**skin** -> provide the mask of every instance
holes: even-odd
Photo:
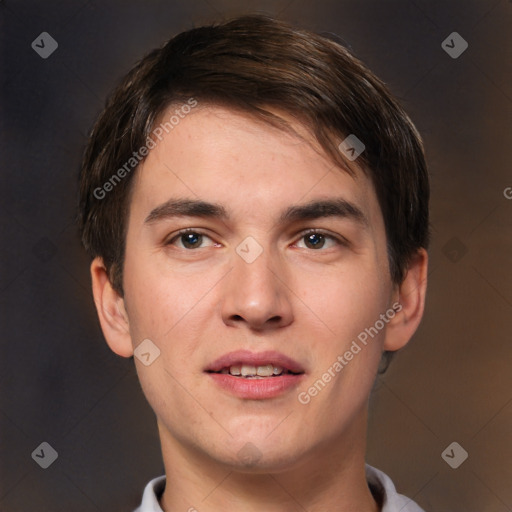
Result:
[[[367,487],[364,470],[368,399],[383,350],[399,350],[414,334],[423,313],[426,285],[427,253],[419,249],[401,286],[391,283],[383,218],[372,183],[359,168],[354,177],[333,166],[303,126],[281,113],[304,138],[293,136],[243,114],[216,106],[199,106],[157,144],[137,171],[130,207],[124,268],[124,299],[111,288],[101,257],[94,260],[91,267],[94,296],[103,332],[113,352],[128,358],[143,339],[149,338],[162,352],[149,367],[134,359],[142,388],[156,415],[168,483],[160,503],[164,511],[196,510],[203,512],[235,509],[276,512],[337,510],[367,512],[380,510]],[[243,400],[216,386],[203,368],[223,354],[239,349],[277,350],[301,363],[306,373],[298,387],[278,397],[264,400]],[[403,308],[307,405],[299,402],[297,397],[325,373],[365,328],[370,327],[398,300]],[[367,221],[366,225],[351,218],[325,217],[282,224],[277,219],[288,206],[341,197],[360,208]],[[145,223],[150,211],[172,198],[198,199],[223,205],[231,217],[227,220],[193,217],[173,217]],[[237,246],[250,235],[262,246],[263,253],[250,265],[236,253]],[[192,227],[204,235],[192,249],[177,231]],[[317,236],[318,246],[310,245],[303,231],[317,228],[346,242],[338,243],[335,238]],[[249,442],[253,460],[241,460],[237,454]]]

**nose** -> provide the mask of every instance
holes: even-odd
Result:
[[[224,323],[231,326],[245,326],[253,330],[262,331],[277,329],[291,324],[293,320],[293,312],[291,300],[292,292],[286,285],[287,278],[286,270],[279,260],[278,255],[273,254],[268,250],[264,250],[255,260],[249,263],[236,253],[233,255],[234,261],[234,267],[228,275],[224,285],[221,310]]]

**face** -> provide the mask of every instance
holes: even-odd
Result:
[[[132,350],[148,338],[161,352],[148,367],[134,358],[144,393],[157,416],[162,437],[220,462],[256,470],[285,469],[357,435],[385,342],[392,329],[397,294],[390,278],[384,222],[372,183],[360,170],[352,177],[322,155],[302,126],[293,124],[306,141],[223,107],[203,107],[189,114],[153,148],[135,177],[129,215],[124,270],[124,305]]]

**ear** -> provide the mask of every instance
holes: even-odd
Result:
[[[133,355],[133,349],[129,327],[129,320],[125,307],[123,298],[112,288],[105,266],[101,258],[95,258],[90,267],[94,300],[97,310],[101,327],[106,340],[112,351],[121,356],[125,357],[129,357]]]
[[[411,260],[405,277],[403,281],[397,288],[394,295],[397,306],[395,310],[396,314],[387,324],[385,339],[383,349],[389,351],[394,351],[398,350],[407,344],[418,327],[423,315],[427,285],[428,255],[425,249],[421,248],[414,256]]]

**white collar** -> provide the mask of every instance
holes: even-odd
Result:
[[[367,464],[365,465],[367,482],[372,490],[381,496],[383,501],[381,512],[425,512],[416,503],[402,495],[398,494],[392,481],[385,473]],[[165,488],[166,478],[163,474],[162,476],[153,479],[145,486],[141,505],[133,512],[163,512],[158,501]]]

